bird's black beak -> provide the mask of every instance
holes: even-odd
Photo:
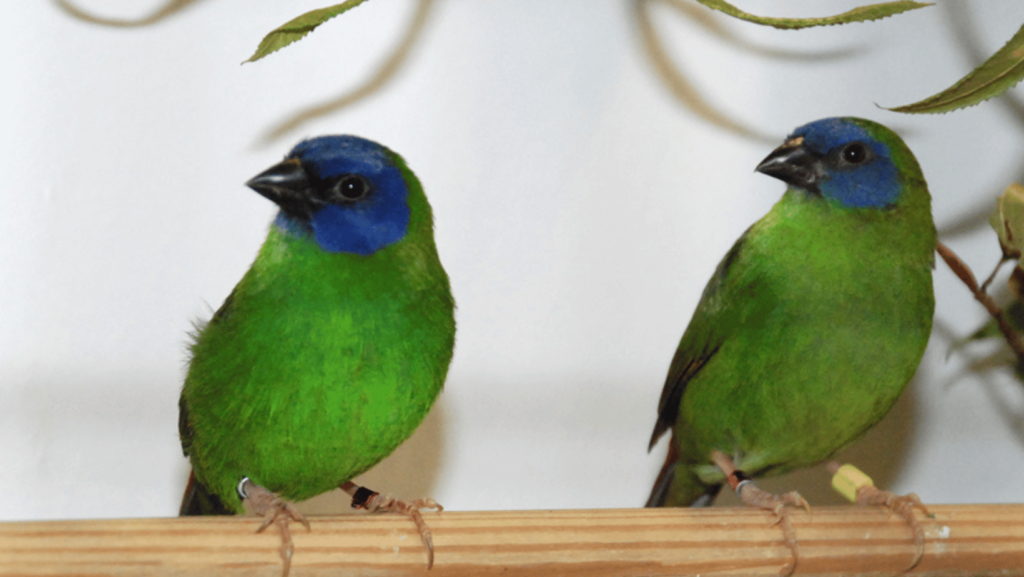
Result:
[[[286,213],[292,216],[310,218],[312,212],[311,197],[310,193],[312,185],[308,174],[298,159],[293,158],[282,161],[249,180],[246,185],[261,195],[275,203]]]
[[[790,139],[771,153],[756,167],[756,171],[779,179],[792,186],[820,194],[819,184],[821,177],[824,173],[824,158],[804,146],[803,136]]]

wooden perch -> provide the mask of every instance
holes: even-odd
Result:
[[[429,574],[425,569],[426,556],[411,520],[394,515],[312,517],[312,533],[295,525],[292,577],[319,575],[529,576],[756,575],[775,576],[791,558],[769,513],[748,508],[464,512],[423,513],[433,532],[437,562]],[[254,532],[261,520],[251,517],[136,519],[81,521],[18,522],[0,524],[0,575],[248,575],[280,577],[279,538],[273,527],[258,535]],[[856,573],[898,575],[913,556],[911,533],[903,521],[877,507],[816,507],[811,515],[799,510],[791,514],[802,554],[796,574],[838,575]],[[1024,505],[932,505],[933,519],[923,519],[927,540],[924,559],[910,575],[1024,575]]]

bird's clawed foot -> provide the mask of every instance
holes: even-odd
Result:
[[[914,532],[915,557],[905,571],[913,570],[923,558],[925,550],[925,537],[924,528],[914,515],[914,509],[918,508],[926,515],[930,515],[929,511],[916,494],[912,493],[900,496],[888,491],[878,489],[872,485],[865,485],[857,488],[857,503],[864,505],[875,505],[888,507],[890,515],[894,512],[901,516]]]
[[[795,532],[789,520],[787,506],[800,507],[810,513],[810,507],[807,501],[797,492],[793,491],[780,495],[769,493],[757,487],[755,483],[738,470],[730,458],[718,451],[712,451],[712,460],[725,474],[728,482],[742,502],[750,506],[768,510],[774,513],[776,519],[773,525],[779,525],[782,530],[785,543],[793,553],[793,560],[792,564],[784,566],[780,572],[781,577],[787,577],[795,571],[799,558],[799,550]]]
[[[281,539],[280,555],[283,562],[283,570],[282,577],[288,577],[294,548],[288,523],[292,520],[302,523],[308,530],[312,530],[308,521],[292,504],[279,498],[276,494],[261,486],[257,485],[247,478],[243,478],[238,487],[238,492],[244,502],[248,502],[256,514],[263,516],[264,520],[257,532],[262,532],[272,523],[277,526]]]
[[[799,553],[796,535],[788,516],[787,506],[802,507],[809,513],[810,507],[806,500],[797,492],[793,491],[780,495],[769,493],[759,488],[749,478],[739,481],[735,490],[739,498],[746,504],[773,512],[776,516],[775,525],[779,525],[783,533],[785,544],[791,549],[793,556],[793,563],[783,568],[779,575],[787,577],[794,572],[799,558]]]
[[[427,569],[432,568],[434,561],[434,550],[431,532],[419,510],[425,508],[443,511],[443,507],[431,498],[413,500],[408,503],[357,485],[349,481],[341,485],[341,489],[352,496],[352,507],[370,512],[394,512],[410,517],[415,523],[420,534],[422,543],[426,549],[428,558]]]
[[[925,547],[925,536],[923,527],[915,518],[914,509],[918,507],[925,515],[932,516],[917,495],[912,493],[902,496],[876,488],[870,478],[851,464],[841,465],[836,461],[830,461],[825,465],[833,475],[833,486],[839,493],[861,505],[884,506],[889,510],[890,515],[894,512],[900,515],[913,531],[914,536],[915,554],[911,563],[904,571],[909,571],[915,568],[923,558]]]

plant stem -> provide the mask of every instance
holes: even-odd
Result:
[[[953,251],[940,242],[937,245],[936,250],[950,268],[967,286],[977,301],[983,305],[989,313],[996,321],[1008,344],[1018,358],[1018,363],[1024,364],[1024,340],[1008,323],[1002,310],[985,290],[995,273],[989,278],[983,286],[979,287],[972,271]]]

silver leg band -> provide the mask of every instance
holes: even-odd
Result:
[[[742,490],[745,485],[754,483],[752,479],[744,479],[738,483],[735,489],[735,494],[740,495]]]
[[[237,484],[236,490],[238,494],[243,500],[247,500],[249,498],[245,490],[244,485],[247,483],[252,483],[248,477],[243,477],[241,481]]]

